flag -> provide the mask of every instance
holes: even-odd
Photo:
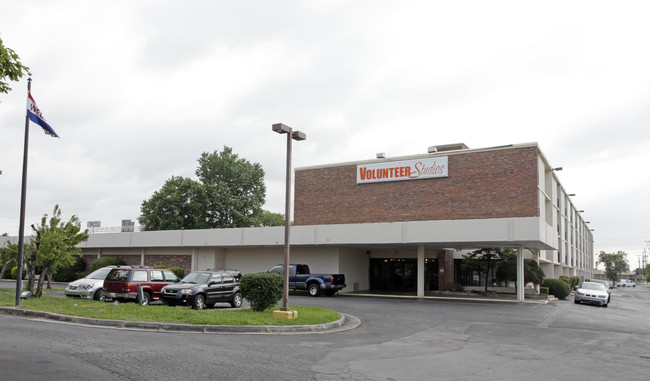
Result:
[[[45,133],[53,137],[60,137],[56,133],[44,118],[41,112],[38,108],[35,101],[31,95],[31,93],[28,93],[27,108],[29,119],[33,122],[37,124],[42,127]]]

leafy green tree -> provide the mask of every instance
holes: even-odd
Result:
[[[262,206],[265,201],[264,171],[259,163],[253,164],[233,153],[231,148],[224,146],[223,152],[203,153],[198,160],[199,165],[196,171],[199,180],[197,181],[181,177],[173,177],[148,200],[143,201],[141,208],[142,215],[137,219],[145,230],[203,229],[210,228],[225,228],[259,226],[262,215]]]
[[[270,212],[270,211],[263,210],[258,220],[259,222],[259,226],[265,227],[272,226],[285,226],[285,221],[284,214]]]
[[[0,263],[2,264],[2,268],[0,271],[0,279],[3,279],[6,270],[11,269],[17,265],[18,251],[18,244],[11,243],[10,241],[7,241],[6,246],[0,248]]]
[[[68,222],[63,222],[61,218],[61,210],[57,204],[48,222],[48,214],[43,215],[39,226],[31,225],[35,233],[35,237],[32,241],[33,245],[29,250],[24,250],[30,253],[31,260],[28,266],[29,281],[28,288],[36,297],[40,297],[42,293],[43,282],[46,276],[50,275],[59,268],[72,265],[74,261],[73,255],[81,255],[81,249],[75,246],[88,239],[88,230],[81,231],[81,223],[77,216],[73,215]],[[36,266],[41,267],[41,275],[39,278],[36,292],[33,292],[35,278]]]
[[[475,271],[484,274],[485,280],[485,293],[487,293],[490,282],[490,277],[497,265],[513,255],[517,255],[510,249],[502,250],[498,248],[481,248],[463,256],[462,268],[466,270]]]
[[[140,224],[144,226],[144,230],[169,230],[192,229],[202,229],[209,228],[206,212],[208,203],[206,190],[200,183],[188,178],[171,176],[173,177],[166,181],[162,188],[154,193],[150,199],[142,202],[141,209],[141,215],[138,220]]]
[[[629,271],[629,265],[627,261],[627,253],[619,250],[615,253],[608,253],[601,251],[598,256],[598,260],[597,264],[602,263],[605,267],[605,273],[606,277],[614,282],[618,281],[620,278],[620,274],[624,272]]]
[[[0,93],[8,93],[11,89],[8,85],[7,79],[11,81],[18,81],[22,76],[28,72],[29,68],[21,63],[19,57],[12,49],[5,47],[1,38],[0,39]]]
[[[230,147],[225,146],[221,152],[215,151],[211,153],[204,152],[198,160],[199,164],[196,174],[204,185],[208,194],[209,205],[207,218],[211,226],[217,228],[246,227],[255,226],[261,214],[266,192],[264,181],[264,171],[259,163],[253,164],[233,153]]]

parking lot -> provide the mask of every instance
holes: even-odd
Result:
[[[13,380],[90,378],[98,380],[213,379],[248,380],[268,379],[301,380],[424,380],[523,380],[574,379],[607,380],[614,378],[630,380],[645,380],[650,369],[650,291],[646,285],[635,288],[615,288],[609,308],[573,304],[573,297],[545,304],[530,304],[441,300],[396,299],[344,296],[314,298],[292,294],[290,304],[321,306],[355,316],[362,321],[357,329],[336,333],[263,335],[176,333],[110,329],[72,325],[0,315],[0,333],[3,376]]]

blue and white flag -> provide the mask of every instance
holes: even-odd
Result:
[[[42,127],[45,133],[53,137],[59,137],[49,124],[47,122],[38,108],[36,103],[30,93],[28,93],[27,108],[28,115],[30,120],[35,123]]]

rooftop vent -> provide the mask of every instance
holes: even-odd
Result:
[[[436,153],[438,150],[436,146],[432,146],[428,147],[428,153]]]
[[[379,152],[381,153],[377,153],[376,156],[377,159],[384,159],[386,156],[384,152]]]

